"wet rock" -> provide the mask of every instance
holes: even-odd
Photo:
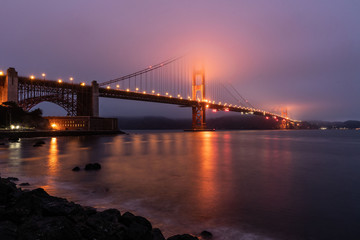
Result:
[[[86,164],[85,169],[85,170],[89,171],[90,170],[99,170],[101,169],[101,165],[98,163],[88,163],[90,164]]]
[[[153,240],[165,240],[165,239],[160,229],[156,228],[155,227],[152,231]]]
[[[211,232],[204,230],[206,231],[202,231],[200,234],[200,238],[204,240],[209,240],[213,239],[213,236]]]
[[[72,240],[81,239],[81,235],[74,224],[68,219],[64,216],[59,216],[55,217],[42,218],[40,217],[32,218],[25,222],[19,229],[19,239],[42,239],[63,240],[63,239]]]
[[[19,140],[19,138],[17,137],[12,137],[8,138],[8,141],[11,142],[18,142]]]
[[[40,145],[45,144],[45,141],[41,140],[39,140],[34,144],[42,144]]]
[[[80,171],[80,167],[77,166],[73,168],[72,171],[77,171],[75,172]]]
[[[53,239],[57,240],[64,239],[68,240],[83,239],[112,240],[166,240],[159,229],[153,229],[151,223],[146,219],[140,216],[136,216],[128,211],[122,215],[117,209],[110,209],[100,212],[91,207],[86,207],[70,202],[65,199],[56,197],[50,195],[42,188],[26,191],[16,188],[16,184],[9,180],[0,177],[0,240],[31,239]],[[171,240],[196,240],[197,238],[187,235],[179,235],[169,238]]]
[[[8,179],[6,180],[13,181],[19,181],[19,179],[15,177],[9,177],[5,179]]]
[[[181,235],[176,235],[168,238],[167,240],[200,240],[196,237],[192,236],[188,234],[185,234]]]
[[[31,185],[27,182],[23,182],[25,183],[20,183],[19,186],[27,186]]]
[[[38,142],[37,140],[33,146],[34,147],[39,147],[43,145],[44,144],[46,143],[42,140],[38,140]]]
[[[13,240],[17,239],[17,226],[13,223],[10,221],[1,221],[0,224],[0,232],[1,240]]]

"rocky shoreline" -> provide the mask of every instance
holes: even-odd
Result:
[[[78,239],[109,240],[165,240],[161,231],[157,228],[153,228],[151,223],[145,218],[140,216],[136,216],[129,212],[121,213],[116,209],[110,209],[100,212],[91,207],[86,207],[67,200],[49,195],[44,189],[40,188],[32,190],[23,190],[15,185],[16,178],[0,178],[0,238],[3,240],[28,239],[76,240]],[[167,240],[189,240],[212,239],[211,233],[205,231],[200,234],[199,238],[188,234],[177,235],[167,238]]]

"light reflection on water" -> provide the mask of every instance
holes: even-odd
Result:
[[[0,165],[2,175],[19,177],[22,182],[28,181],[32,187],[42,187],[51,194],[68,198],[81,204],[90,205],[100,208],[119,208],[122,212],[131,211],[149,218],[157,226],[163,229],[166,235],[186,232],[197,233],[207,228],[221,239],[257,239],[263,239],[269,236],[276,238],[290,238],[338,239],[344,236],[344,228],[352,236],[358,233],[356,223],[360,222],[360,209],[356,206],[360,197],[358,172],[360,168],[359,132],[319,131],[244,131],[222,132],[211,132],[188,133],[180,132],[145,132],[114,136],[72,137],[45,138],[46,145],[37,148],[33,148],[34,139],[23,139],[18,143],[10,143],[6,146],[0,146]],[[98,162],[102,164],[101,172],[72,172],[71,169],[76,166],[84,167],[88,162]]]

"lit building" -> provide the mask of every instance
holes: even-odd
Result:
[[[55,130],[111,130],[118,130],[118,126],[117,119],[115,118],[103,118],[99,117],[81,116],[76,116],[74,117],[45,117],[49,122],[51,127]]]

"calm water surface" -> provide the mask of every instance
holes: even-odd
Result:
[[[0,147],[0,172],[2,177],[11,176],[19,177],[20,182],[29,182],[32,188],[41,187],[53,195],[64,197],[81,204],[93,206],[100,209],[111,208],[118,208],[121,212],[130,211],[148,218],[168,236],[179,233],[198,233],[205,229],[211,231],[217,239],[360,239],[360,131],[218,131],[197,133],[185,132],[132,132],[128,135],[108,136],[43,138],[47,144],[37,148],[32,146],[36,139],[23,139],[18,143],[11,143]],[[90,162],[100,162],[103,168],[97,172],[71,172],[74,166],[83,166]]]

